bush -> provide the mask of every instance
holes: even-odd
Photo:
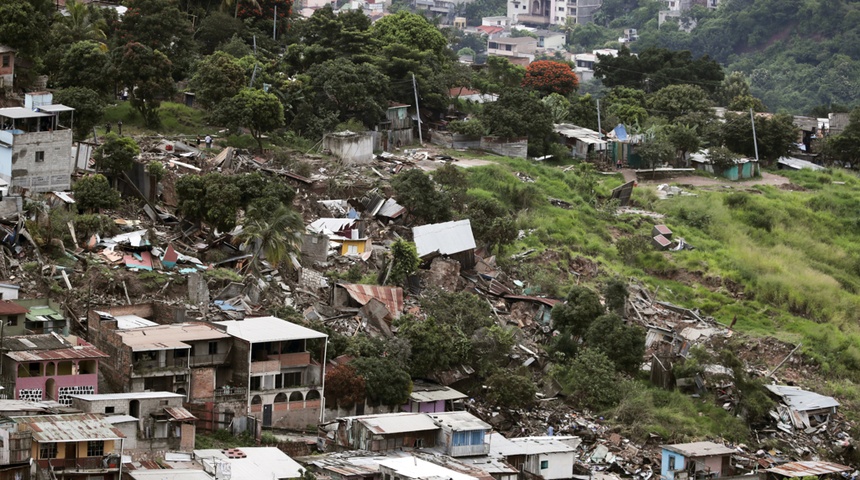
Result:
[[[75,200],[78,208],[84,211],[96,211],[105,208],[115,208],[119,205],[120,199],[119,193],[111,187],[110,183],[104,175],[99,174],[95,174],[83,178],[76,182],[72,188],[75,194]]]
[[[493,404],[503,408],[514,409],[518,409],[527,408],[534,403],[537,390],[536,386],[532,379],[524,375],[516,374],[511,374],[508,372],[499,372],[490,377],[486,383],[488,388],[487,399]]]
[[[562,387],[565,394],[578,406],[600,411],[613,406],[617,404],[621,397],[621,392],[617,387],[619,380],[614,364],[607,355],[600,351],[593,349],[585,348],[571,364],[556,368],[553,374]]]

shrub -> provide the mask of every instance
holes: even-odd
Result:
[[[524,375],[518,374],[511,374],[507,372],[499,372],[490,377],[486,383],[488,388],[487,399],[492,403],[503,408],[514,409],[527,408],[534,403],[537,390],[536,386],[532,379]]]

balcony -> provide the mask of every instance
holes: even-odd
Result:
[[[281,365],[280,360],[274,359],[276,360],[256,361],[252,362],[250,368],[250,374],[275,373],[280,373]]]
[[[239,398],[245,398],[247,395],[247,389],[243,387],[223,387],[214,390],[213,395],[216,399]]]
[[[449,454],[452,457],[473,456],[488,455],[490,451],[490,444],[476,444],[478,445],[473,445],[451,446]]]
[[[194,355],[190,357],[190,361],[189,363],[191,367],[205,366],[218,365],[225,363],[228,353],[224,353],[208,355]]]
[[[296,353],[288,353],[271,355],[267,356],[269,360],[274,360],[278,361],[281,367],[307,366],[311,363],[310,352],[298,352]]]
[[[517,18],[520,23],[538,24],[545,25],[550,23],[550,16],[526,14],[518,14]]]
[[[174,372],[183,373],[188,369],[188,360],[185,358],[175,358],[163,362],[156,360],[138,361],[133,364],[132,376],[149,376],[161,374],[173,374]]]
[[[118,470],[119,466],[117,457],[112,458],[98,456],[100,457],[85,457],[70,459],[45,459],[37,460],[40,468],[47,468],[51,467],[55,470],[62,470],[68,473],[80,472],[83,473],[92,473],[114,471]]]

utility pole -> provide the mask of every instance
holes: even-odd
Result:
[[[753,109],[751,107],[750,110],[751,120],[753,136],[756,162],[758,163],[759,159],[759,155],[758,151],[756,134]]]
[[[277,24],[277,4],[274,5],[273,26],[273,40],[276,40]]]
[[[598,127],[598,133],[602,134],[601,122],[600,107],[600,103],[598,98],[596,101],[597,105],[597,109]]]
[[[415,76],[413,72],[412,76],[414,93],[415,99],[416,109],[416,113],[418,124],[419,142],[423,147],[423,138],[420,114],[419,106],[418,101],[417,86]]]

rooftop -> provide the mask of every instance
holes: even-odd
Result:
[[[436,252],[445,255],[454,254],[474,249],[476,246],[469,219],[413,227],[413,236],[419,257],[424,257]]]
[[[71,398],[76,398],[86,402],[99,401],[128,400],[162,399],[167,398],[185,398],[185,395],[171,392],[159,392],[154,392],[115,393],[111,394],[93,394],[71,395]]]
[[[366,305],[371,299],[375,299],[383,303],[391,314],[396,317],[404,310],[403,290],[399,287],[353,284],[338,284],[338,286],[344,288],[352,299],[362,305]]]
[[[214,449],[202,450],[194,450],[194,456],[199,460],[210,459],[229,463],[231,471],[231,480],[289,479],[300,477],[304,468],[299,464],[276,447],[241,447],[241,452],[245,458],[231,458],[221,450]]]
[[[433,430],[438,430],[439,428],[430,417],[422,413],[414,413],[402,412],[400,413],[346,417],[341,419],[349,422],[356,421],[361,423],[372,432],[380,434],[391,434]]]
[[[117,329],[122,330],[145,327],[156,326],[159,324],[152,321],[136,315],[120,315],[115,317],[117,324]]]
[[[379,465],[393,470],[403,477],[413,479],[436,479],[459,480],[475,480],[477,477],[461,473],[451,469],[414,457],[404,457],[400,458],[391,458],[380,461]]]
[[[788,463],[772,468],[765,470],[769,472],[791,478],[800,477],[807,477],[818,476],[828,474],[844,472],[853,470],[851,467],[834,463],[819,461],[801,461]]]
[[[0,315],[15,315],[26,314],[28,311],[28,309],[22,306],[8,300],[3,300],[5,301],[0,301]]]
[[[454,431],[490,430],[492,426],[481,420],[468,412],[462,411],[454,411],[450,412],[430,413],[428,415],[438,423],[445,426],[449,427]]]
[[[287,321],[273,316],[263,317],[247,318],[243,320],[212,322],[226,328],[227,334],[251,343],[321,338],[327,338],[326,334]]]
[[[532,43],[535,44],[537,43],[537,39],[530,37],[509,37],[505,38],[498,38],[490,40],[498,44],[515,45],[523,45]]]
[[[553,453],[574,452],[577,446],[581,443],[581,438],[574,436],[535,436],[531,437],[525,437],[510,439],[510,442],[522,448],[525,455],[532,455],[548,453]]]
[[[20,425],[25,425],[32,433],[34,440],[38,442],[73,442],[93,440],[108,440],[125,438],[123,434],[98,414],[66,414],[64,415],[48,415],[32,416],[10,417],[12,421]]]
[[[413,390],[409,398],[414,402],[430,402],[450,400],[457,400],[467,398],[467,395],[446,386],[417,383],[413,385]]]
[[[9,107],[7,108],[0,108],[0,117],[4,117],[12,119],[22,119],[46,117],[52,116],[50,114],[31,110],[23,107]]]
[[[804,390],[798,387],[782,385],[764,385],[768,390],[782,399],[790,408],[800,411],[806,411],[835,408],[841,405],[834,397],[825,396],[814,392]]]
[[[681,444],[667,445],[662,446],[663,449],[671,451],[687,457],[695,457],[716,456],[729,455],[735,453],[734,449],[725,446],[717,443],[706,441],[697,442]]]
[[[137,469],[123,472],[134,480],[212,480],[211,476],[202,470],[194,469]]]
[[[208,324],[196,323],[187,323],[162,325],[117,331],[117,334],[121,336],[124,344],[132,348],[132,351],[141,351],[164,350],[180,348],[190,348],[190,345],[183,342],[192,341],[215,340],[229,337],[229,335]]]

